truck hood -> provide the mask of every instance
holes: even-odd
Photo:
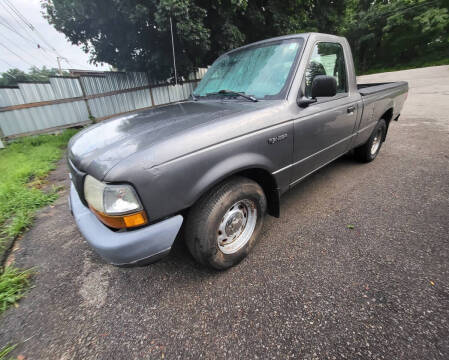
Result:
[[[102,180],[110,169],[121,161],[138,152],[152,147],[171,138],[188,135],[193,129],[208,127],[211,123],[236,118],[251,112],[256,112],[273,105],[271,101],[250,102],[233,100],[213,101],[206,100],[197,102],[191,101],[164,106],[124,116],[116,117],[101,123],[91,126],[75,135],[70,141],[68,155],[71,162],[80,170],[88,173]],[[170,149],[152,159],[155,164],[168,160],[172,157],[179,156],[179,151],[171,153]],[[198,139],[198,148],[204,147],[206,139]]]

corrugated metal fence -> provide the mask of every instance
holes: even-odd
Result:
[[[51,77],[48,83],[19,83],[17,87],[0,87],[0,138],[5,137],[10,138],[49,131],[92,122],[94,117],[98,122],[114,115],[184,100],[188,98],[198,82],[204,75],[207,69],[202,68],[190,76],[188,80],[179,85],[155,84],[149,84],[147,73],[139,72],[106,72],[100,75],[84,75],[77,77]]]

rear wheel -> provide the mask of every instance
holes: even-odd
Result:
[[[358,148],[354,149],[355,158],[359,161],[364,162],[369,162],[374,160],[377,156],[380,150],[383,141],[385,137],[387,127],[384,119],[380,119],[367,142]]]
[[[217,186],[199,200],[190,211],[187,218],[185,232],[185,238],[189,249],[194,258],[202,264],[218,269],[226,269],[236,264],[244,258],[254,246],[262,227],[264,215],[266,211],[266,197],[261,187],[255,182],[249,179],[241,177],[236,177]]]

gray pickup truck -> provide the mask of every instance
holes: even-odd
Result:
[[[407,82],[357,84],[350,47],[345,38],[317,33],[307,33],[274,38],[247,45],[224,54],[215,61],[188,100],[112,119],[89,127],[72,138],[69,145],[68,160],[71,176],[70,204],[77,225],[88,242],[107,262],[120,266],[148,264],[168,253],[181,230],[191,254],[200,263],[219,269],[231,267],[245,257],[254,246],[261,231],[265,213],[280,217],[280,196],[307,176],[351,150],[358,161],[367,162],[375,159],[385,139],[392,120],[397,120],[407,96],[408,86]]]

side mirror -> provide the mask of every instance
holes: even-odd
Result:
[[[337,83],[335,78],[331,76],[323,75],[318,75],[313,78],[311,89],[311,98],[302,97],[297,100],[297,105],[304,108],[313,103],[317,102],[317,97],[332,97],[336,95],[337,91]]]
[[[315,98],[308,98],[304,96],[302,97],[297,99],[297,103],[299,107],[304,108],[309,107],[307,106],[313,103],[317,102],[317,99]]]
[[[331,76],[323,75],[319,75],[314,77],[312,84],[311,95],[312,98],[323,97],[332,97],[336,95],[337,91],[337,83],[335,78]]]

